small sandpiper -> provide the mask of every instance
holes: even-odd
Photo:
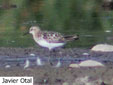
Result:
[[[32,26],[29,31],[29,33],[33,35],[33,38],[37,44],[41,45],[40,46],[48,48],[50,50],[51,50],[57,47],[61,47],[67,43],[68,41],[77,40],[78,39],[78,35],[74,35],[64,36],[61,34],[57,32],[49,31],[42,31],[39,26]]]

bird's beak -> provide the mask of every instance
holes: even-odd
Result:
[[[28,34],[30,33],[28,32],[27,32],[22,35],[24,36]]]

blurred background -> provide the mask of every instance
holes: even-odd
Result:
[[[32,38],[32,36],[30,35],[23,36],[23,34],[29,30],[30,26],[35,25],[39,25],[42,29],[43,30],[50,30],[59,32],[65,34],[70,34],[68,35],[74,34],[78,34],[80,37],[81,38],[77,41],[71,42],[66,45],[67,48],[75,47],[82,48],[89,48],[96,44],[101,43],[105,43],[112,44],[113,42],[113,31],[113,1],[111,0],[0,0],[0,47],[31,47],[36,46],[36,44]]]

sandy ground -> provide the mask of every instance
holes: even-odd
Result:
[[[82,49],[76,48],[70,49],[72,48],[64,49],[59,49],[53,52],[49,52],[49,51],[45,49],[29,48],[0,48],[0,76],[33,76],[34,78],[34,85],[113,85],[113,53],[106,53],[96,52],[92,52],[88,49]],[[71,68],[69,66],[69,64],[73,63],[77,63],[83,60],[87,60],[88,59],[93,59],[97,60],[101,62],[106,66],[104,67],[89,67]],[[70,57],[74,60],[70,60],[70,62],[66,63],[65,61],[61,61],[62,65],[58,67],[56,67],[54,66],[58,63],[57,62],[56,60],[55,64],[53,60],[52,63],[48,62],[48,60],[43,61],[43,65],[41,66],[39,66],[37,65],[35,59],[36,61],[37,57],[41,58],[42,60],[50,57],[51,58],[65,58],[68,60]],[[30,67],[29,65],[26,69],[25,66],[26,60],[29,60],[30,62]]]

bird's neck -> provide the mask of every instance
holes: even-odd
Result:
[[[37,38],[38,40],[41,36],[42,32],[40,31],[35,31],[35,33],[33,33],[33,38],[36,39]]]

